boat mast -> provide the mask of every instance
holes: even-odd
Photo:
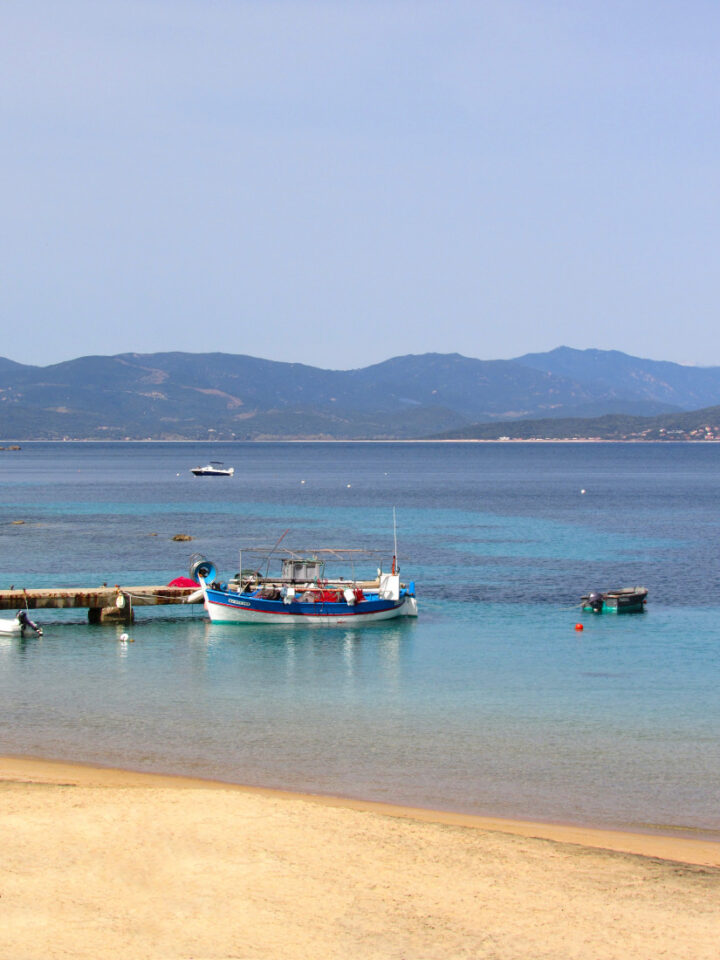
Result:
[[[290,528],[287,528],[277,541],[271,550],[266,559],[267,563],[266,568],[266,580],[269,575],[269,568],[270,560],[273,554],[283,539],[289,531]]]
[[[394,545],[394,553],[393,572],[397,572],[399,575],[399,565],[397,555],[397,539],[396,516],[396,508],[397,507],[393,506],[393,523]]]

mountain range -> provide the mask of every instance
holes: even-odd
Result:
[[[720,367],[689,367],[670,362],[647,360],[614,351],[560,347],[547,353],[529,354],[510,360],[479,360],[455,354],[404,355],[357,370],[332,370],[230,354],[158,353],[84,357],[40,368],[0,357],[0,436],[4,439],[207,439],[232,440],[318,438],[323,439],[401,439],[425,437],[464,429],[476,424],[533,419],[595,417],[610,414],[649,416],[677,413],[720,404]]]

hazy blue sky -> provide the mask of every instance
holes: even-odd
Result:
[[[439,351],[492,359],[565,345],[614,349],[657,359],[720,364],[720,111],[720,6],[716,1],[550,0],[114,0],[0,0],[1,217],[0,246],[0,355],[40,365],[91,353],[218,350],[339,368],[359,367],[400,354]]]

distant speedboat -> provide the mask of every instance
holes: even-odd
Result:
[[[22,635],[32,630],[37,636],[42,636],[43,631],[35,622],[30,619],[25,611],[21,610],[14,618],[0,618],[0,635]]]
[[[643,612],[647,598],[648,590],[640,586],[610,590],[602,593],[596,591],[582,597],[582,609],[587,612],[604,613],[602,612],[618,613]]]
[[[191,469],[191,473],[195,476],[233,476],[234,472],[234,467],[225,468],[223,463],[219,461],[212,461],[204,466],[199,466]]]

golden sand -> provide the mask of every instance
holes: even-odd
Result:
[[[6,960],[105,959],[204,960],[223,958],[422,960],[469,958],[496,960],[601,960],[605,958],[715,960],[720,950],[720,843],[491,819],[245,788],[230,785],[17,758],[0,758],[0,957]]]

